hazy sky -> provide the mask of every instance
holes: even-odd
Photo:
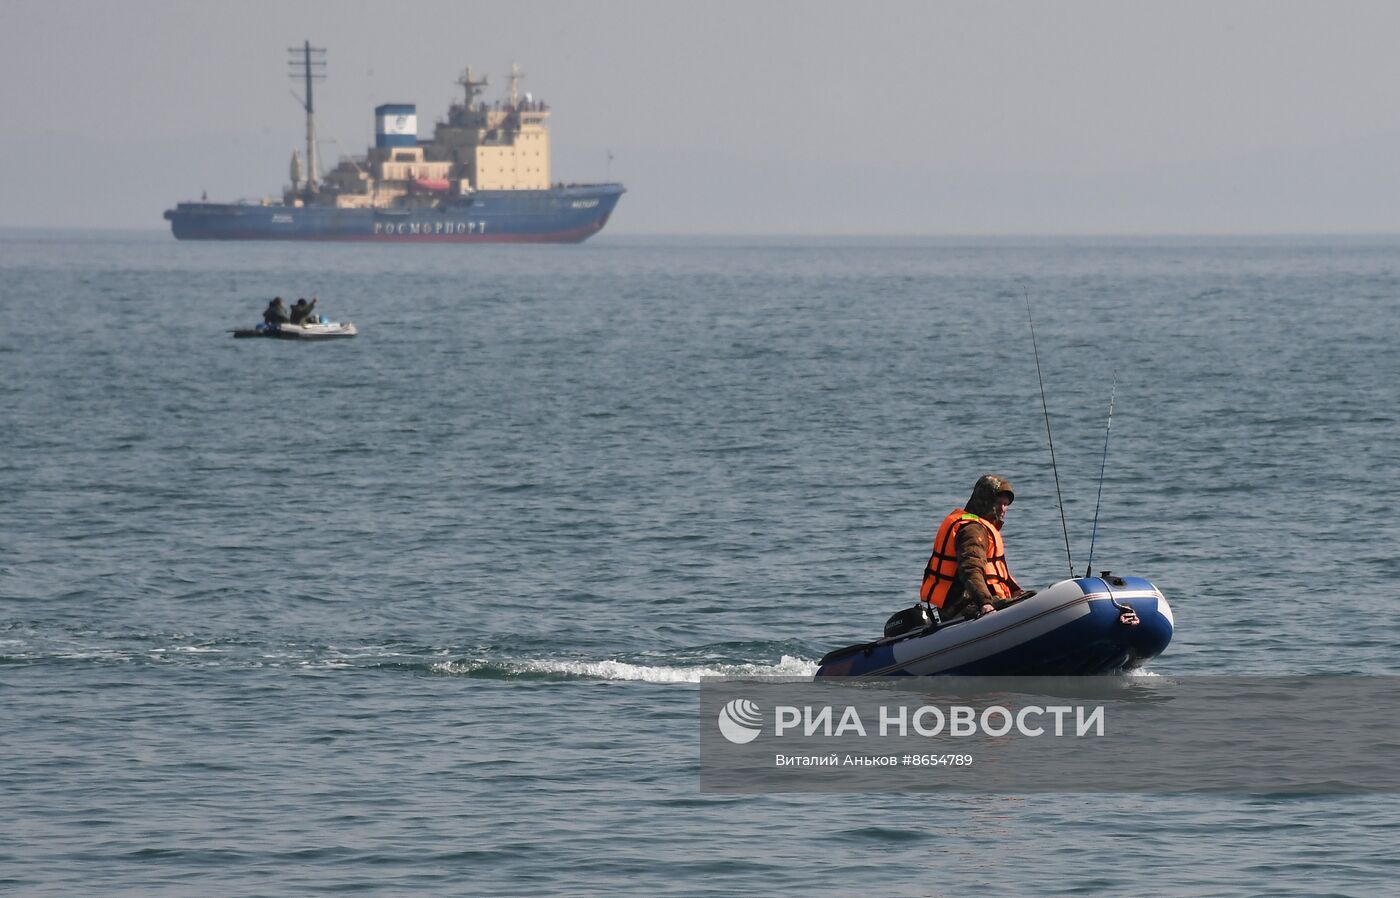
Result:
[[[305,38],[328,50],[327,80],[318,85],[318,124],[326,157],[362,152],[372,138],[374,105],[414,101],[423,137],[459,91],[454,82],[465,64],[490,74],[494,99],[513,59],[528,73],[522,86],[553,106],[553,176],[563,180],[600,180],[609,172],[628,187],[608,233],[953,234],[1400,232],[1400,2],[1027,2],[645,2],[641,0],[389,2],[211,2],[0,0],[0,108],[4,115],[0,226],[164,228],[161,211],[182,199],[278,195],[304,127],[287,73],[286,50]]]

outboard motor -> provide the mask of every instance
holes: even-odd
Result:
[[[884,637],[889,638],[899,636],[918,630],[934,630],[942,623],[937,609],[929,603],[920,601],[913,607],[904,609],[893,614],[884,624]]]

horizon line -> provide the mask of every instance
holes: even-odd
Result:
[[[1334,230],[1320,231],[1298,230],[1258,231],[1164,231],[967,232],[919,231],[883,232],[721,231],[611,231],[590,237],[589,243],[619,238],[714,239],[967,239],[975,240],[1032,239],[1040,240],[1067,239],[1107,240],[1116,239],[1287,239],[1400,238],[1400,229],[1392,230]],[[135,226],[16,225],[0,223],[0,232],[45,233],[85,233],[165,236],[175,240],[167,227],[139,225]],[[335,243],[343,241],[325,240],[211,240],[207,241],[180,241],[190,243]]]

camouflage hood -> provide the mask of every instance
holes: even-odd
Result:
[[[1003,522],[995,513],[994,505],[996,497],[1002,493],[1008,494],[1014,502],[1014,493],[1010,482],[997,475],[988,473],[981,476],[975,485],[971,496],[964,508],[968,512],[996,523],[999,527]]]

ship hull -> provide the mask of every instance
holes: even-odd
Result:
[[[164,213],[177,240],[255,240],[419,243],[579,243],[603,229],[625,188],[618,184],[596,184],[537,190],[479,191],[468,200],[450,201],[420,208],[359,209],[312,205],[301,206],[194,202],[180,204]]]

